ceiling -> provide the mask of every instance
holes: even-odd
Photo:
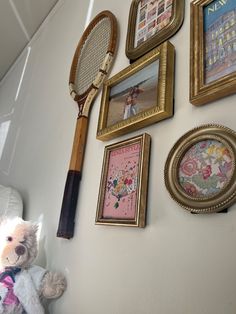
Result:
[[[0,41],[1,45],[0,54],[0,81],[2,79],[24,48],[28,43],[40,25],[46,17],[58,0],[0,0]]]

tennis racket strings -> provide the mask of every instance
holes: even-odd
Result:
[[[86,92],[95,79],[104,60],[104,58],[107,52],[110,41],[111,35],[111,23],[109,18],[103,18],[94,28],[88,36],[81,50],[80,56],[78,60],[78,65],[76,69],[75,80],[75,90],[77,94],[81,95]]]

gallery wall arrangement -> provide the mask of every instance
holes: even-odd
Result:
[[[104,81],[111,64],[115,50],[117,33],[116,19],[111,12],[103,11],[91,22],[81,39],[75,54],[71,69],[70,80],[70,94],[78,104],[79,112],[69,173],[67,178],[57,236],[68,238],[73,237],[74,219],[82,167],[90,106],[99,88],[103,84],[102,96],[96,136],[98,140],[106,141],[132,132],[169,118],[174,119],[174,96],[175,52],[175,48],[168,39],[179,31],[184,20],[184,0],[133,0],[130,7],[125,52],[132,64]],[[208,213],[220,211],[235,203],[235,161],[236,139],[234,131],[224,126],[213,124],[205,124],[187,132],[174,145],[167,158],[164,171],[166,187],[173,199],[181,206],[193,213]],[[193,0],[191,6],[190,31],[191,35],[190,56],[190,102],[194,105],[202,105],[235,92],[236,48],[236,3],[232,0],[225,1],[217,0]],[[147,133],[105,147],[104,157],[96,216],[95,220],[96,224],[144,227],[147,203],[150,137]],[[90,76],[89,69],[93,69]]]
[[[24,218],[38,223],[40,228],[40,246],[42,250],[36,262],[65,273],[68,280],[67,291],[62,298],[49,304],[49,312],[59,314],[69,313],[140,314],[235,314],[236,304],[235,294],[236,284],[234,239],[236,235],[236,146],[235,109],[236,91],[234,87],[236,31],[235,0],[182,1],[172,0],[144,0],[123,2],[100,0],[95,1],[59,0],[58,5],[45,22],[30,44],[31,50],[26,49],[0,87],[0,133],[7,133],[6,140],[0,138],[0,172],[2,184],[18,188],[24,202]],[[93,62],[98,49],[93,40],[102,43],[101,61],[96,66]],[[126,46],[129,34],[133,36],[132,49],[141,48],[128,55]],[[90,67],[94,70],[88,89],[84,84]],[[24,69],[24,74],[17,101],[16,92]],[[134,14],[133,31],[129,22],[129,14]],[[81,66],[83,52],[89,63]],[[190,98],[191,83],[196,94]]]
[[[174,78],[174,48],[169,41],[161,44],[179,30],[184,18],[184,1],[145,1],[133,0],[130,9],[126,43],[126,56],[134,61],[130,66],[106,81],[103,86],[103,91],[97,133],[97,138],[101,140],[107,140],[143,127],[166,118],[173,116]],[[182,136],[172,149],[167,159],[165,167],[165,184],[172,198],[184,208],[194,213],[207,213],[221,211],[235,202],[235,150],[236,140],[234,131],[224,126],[211,124],[198,127]],[[232,1],[204,0],[196,0],[191,2],[191,26],[190,67],[190,102],[195,105],[200,105],[235,92],[236,46],[236,3]],[[106,184],[100,191],[108,189]]]

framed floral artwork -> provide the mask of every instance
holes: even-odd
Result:
[[[149,51],[158,46],[176,33],[183,23],[184,15],[184,0],[133,0],[130,8],[126,42],[126,55],[131,60],[135,60],[147,53]]]
[[[174,57],[175,53],[174,46],[169,42],[165,42],[114,76],[104,82],[97,132],[97,139],[102,140],[106,140],[134,131],[172,116],[173,114],[174,75]]]
[[[147,198],[148,176],[148,171],[150,147],[150,137],[147,133],[115,144],[113,144],[105,147],[102,171],[96,216],[96,224],[116,225],[140,227],[145,227]]]
[[[236,0],[194,0],[191,3],[190,55],[190,102],[195,105],[202,105],[226,96],[235,93],[236,89]]]
[[[212,124],[198,127],[184,134],[176,143],[171,150],[168,156],[165,167],[165,183],[168,190],[173,199],[183,207],[188,210],[195,213],[204,213],[221,211],[232,205],[236,200],[236,169],[235,165],[236,155],[236,133],[232,130],[223,126]]]

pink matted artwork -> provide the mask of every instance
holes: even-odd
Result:
[[[116,219],[135,219],[136,214],[138,186],[138,179],[140,159],[141,147],[140,143],[136,142],[126,146],[117,148],[110,151],[109,156],[107,179],[105,185],[106,192],[105,193],[103,208],[102,214],[103,218]]]

